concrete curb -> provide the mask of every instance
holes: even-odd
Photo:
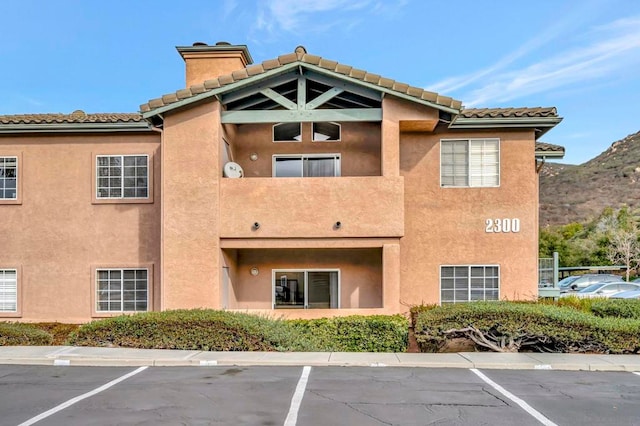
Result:
[[[542,354],[534,353],[493,353],[479,352],[432,354],[404,353],[347,353],[339,352],[309,353],[301,352],[291,353],[269,352],[215,352],[168,350],[149,350],[120,348],[64,347],[17,347],[0,347],[0,364],[10,365],[101,366],[105,367],[126,366],[184,367],[243,366],[308,366],[363,367],[398,367],[486,369],[543,370],[602,371],[622,371],[631,372],[640,371],[640,356],[635,355]]]

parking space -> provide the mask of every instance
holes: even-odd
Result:
[[[483,370],[480,375],[469,369],[380,367],[312,367],[305,383],[302,367],[169,367],[133,368],[22,366],[0,366],[0,425],[19,425],[57,406],[51,415],[33,424],[43,425],[184,424],[192,425],[209,424],[283,425],[288,418],[288,425],[413,425],[436,424],[476,425],[578,425],[593,424],[640,425],[640,376],[630,373],[517,370]],[[515,400],[519,399],[549,422],[542,421]],[[296,387],[300,390],[301,401],[296,406]],[[74,403],[60,406],[75,398]]]
[[[61,367],[0,365],[0,425],[16,425],[45,411],[61,403],[91,390],[131,371],[131,367],[83,367],[65,368]]]
[[[640,425],[640,376],[625,372],[594,372],[590,373],[567,371],[560,372],[556,371],[505,371],[496,370],[483,372],[511,392],[524,400],[560,425]]]

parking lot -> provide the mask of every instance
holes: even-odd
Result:
[[[152,425],[163,424],[205,425],[209,424],[284,425],[417,425],[437,424],[476,425],[589,425],[640,425],[640,375],[629,372],[608,372],[500,370],[377,367],[69,367],[0,365],[0,425],[105,425],[128,424]]]

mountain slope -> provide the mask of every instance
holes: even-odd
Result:
[[[605,151],[585,164],[573,165],[546,163],[540,173],[540,226],[563,224],[579,221],[598,216],[604,208],[609,206],[616,208],[626,205],[633,207],[640,207],[640,131],[614,143]]]

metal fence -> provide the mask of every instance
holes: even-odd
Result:
[[[554,287],[554,274],[555,270],[554,265],[554,258],[539,258],[538,286],[543,288],[548,287]]]

